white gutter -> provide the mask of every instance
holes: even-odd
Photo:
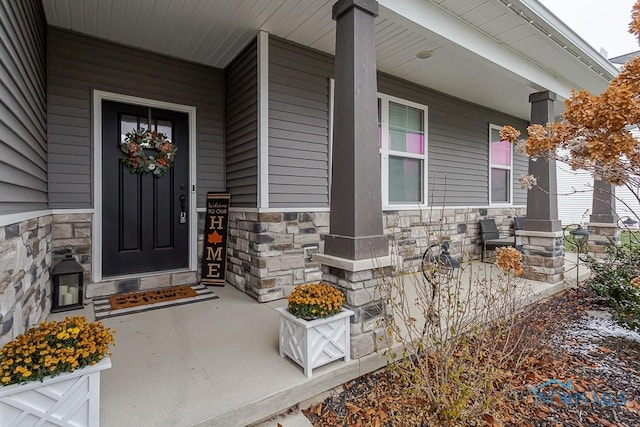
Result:
[[[605,78],[611,80],[618,74],[618,69],[596,50],[542,4],[537,0],[499,0],[503,3],[518,13],[522,18],[528,22],[533,21],[532,25],[538,29],[590,68],[602,75]]]
[[[488,61],[528,81],[532,88],[552,91],[562,98],[568,98],[578,82],[569,80],[545,68],[545,65],[532,60],[522,53],[500,42],[493,37],[481,31],[429,0],[377,0],[387,16],[418,32],[426,35],[425,30],[437,34]],[[585,64],[584,72],[578,80],[580,86],[598,93],[606,87],[606,83],[617,73],[616,68],[601,57],[601,62],[580,60]],[[560,30],[565,30],[580,39],[549,12],[536,2],[541,9],[539,13],[547,12],[547,21],[539,19],[546,26],[550,26],[549,22],[554,22],[558,29],[553,31],[552,35],[560,36]],[[522,18],[534,22],[532,9],[522,6],[522,10],[527,10],[531,15]],[[538,28],[547,38],[549,34],[541,30],[545,26]],[[590,53],[600,56],[591,47]],[[585,45],[585,49],[590,47],[581,39],[580,42]],[[514,9],[514,16],[519,12]],[[502,1],[506,7],[509,3]],[[571,42],[567,46],[574,46]],[[517,3],[513,2],[512,7]]]

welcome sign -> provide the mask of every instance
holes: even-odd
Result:
[[[210,285],[224,286],[225,281],[227,240],[228,219],[230,200],[230,194],[207,193],[204,232],[204,238],[201,275],[201,284]]]

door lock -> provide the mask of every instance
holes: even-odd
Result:
[[[181,206],[181,211],[179,217],[179,223],[182,224],[186,224],[187,221],[185,207],[186,197],[183,193],[179,198]]]

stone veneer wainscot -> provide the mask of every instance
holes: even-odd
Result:
[[[50,311],[51,303],[51,286],[50,269],[52,261],[52,221],[51,214],[0,227],[0,346],[6,343],[44,319]]]
[[[305,247],[316,246],[322,251],[324,245],[321,236],[329,232],[329,212],[291,212],[269,213],[237,212],[231,211],[229,219],[229,237],[227,274],[226,279],[236,287],[262,302],[283,298],[295,285],[322,280],[322,275],[319,264],[305,257]]]
[[[312,260],[305,258],[304,247],[318,246],[320,254],[324,248],[323,236],[329,232],[329,212],[272,212],[266,213],[244,212],[230,211],[229,226],[228,260],[226,280],[262,303],[286,297],[294,285],[323,280],[321,266]],[[450,239],[452,254],[468,260],[479,258],[481,249],[479,219],[494,218],[501,231],[513,234],[513,217],[525,215],[525,208],[504,207],[485,209],[436,209],[384,212],[384,233],[390,236],[395,253],[393,258],[399,271],[406,271],[419,267],[423,250],[438,239]]]
[[[323,236],[329,232],[329,212],[275,212],[263,213],[230,211],[227,270],[226,280],[262,303],[286,297],[295,285],[322,280],[322,270],[319,263],[305,257],[305,247],[317,246],[321,254],[324,248]],[[391,239],[398,271],[415,269],[420,264],[421,256],[428,243],[442,237],[452,241],[451,252],[466,259],[475,259],[479,257],[481,240],[479,234],[478,220],[487,217],[494,218],[499,227],[506,232],[512,227],[512,216],[524,214],[524,208],[493,208],[489,209],[442,209],[384,212],[384,231]],[[85,286],[87,298],[194,282],[198,279],[195,272],[150,274],[146,277],[91,283],[92,214],[85,213],[72,214],[58,214],[45,217],[47,222],[48,249],[54,256],[63,252],[66,246],[73,246],[76,257],[85,270]],[[198,220],[198,266],[202,250],[204,215],[200,212]],[[36,219],[25,225],[13,225],[5,227],[12,236],[17,230],[30,228]],[[51,262],[48,260],[47,277]]]

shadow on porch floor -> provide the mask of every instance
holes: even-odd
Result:
[[[278,350],[278,314],[273,308],[287,305],[285,300],[262,304],[231,286],[211,288],[219,295],[219,299],[118,317],[103,320],[104,324],[116,330],[116,345],[113,350],[112,368],[102,373],[101,396],[101,426],[106,427],[141,426],[242,426],[259,421],[350,380],[384,366],[384,359],[376,354],[348,362],[337,361],[313,370],[312,379],[305,378],[302,368],[287,358],[280,358]],[[564,284],[553,285],[532,282],[541,298],[564,289]],[[83,309],[49,316],[49,320],[58,320],[68,315],[84,315],[93,321],[93,307],[89,305]],[[568,259],[567,270],[575,265]]]

